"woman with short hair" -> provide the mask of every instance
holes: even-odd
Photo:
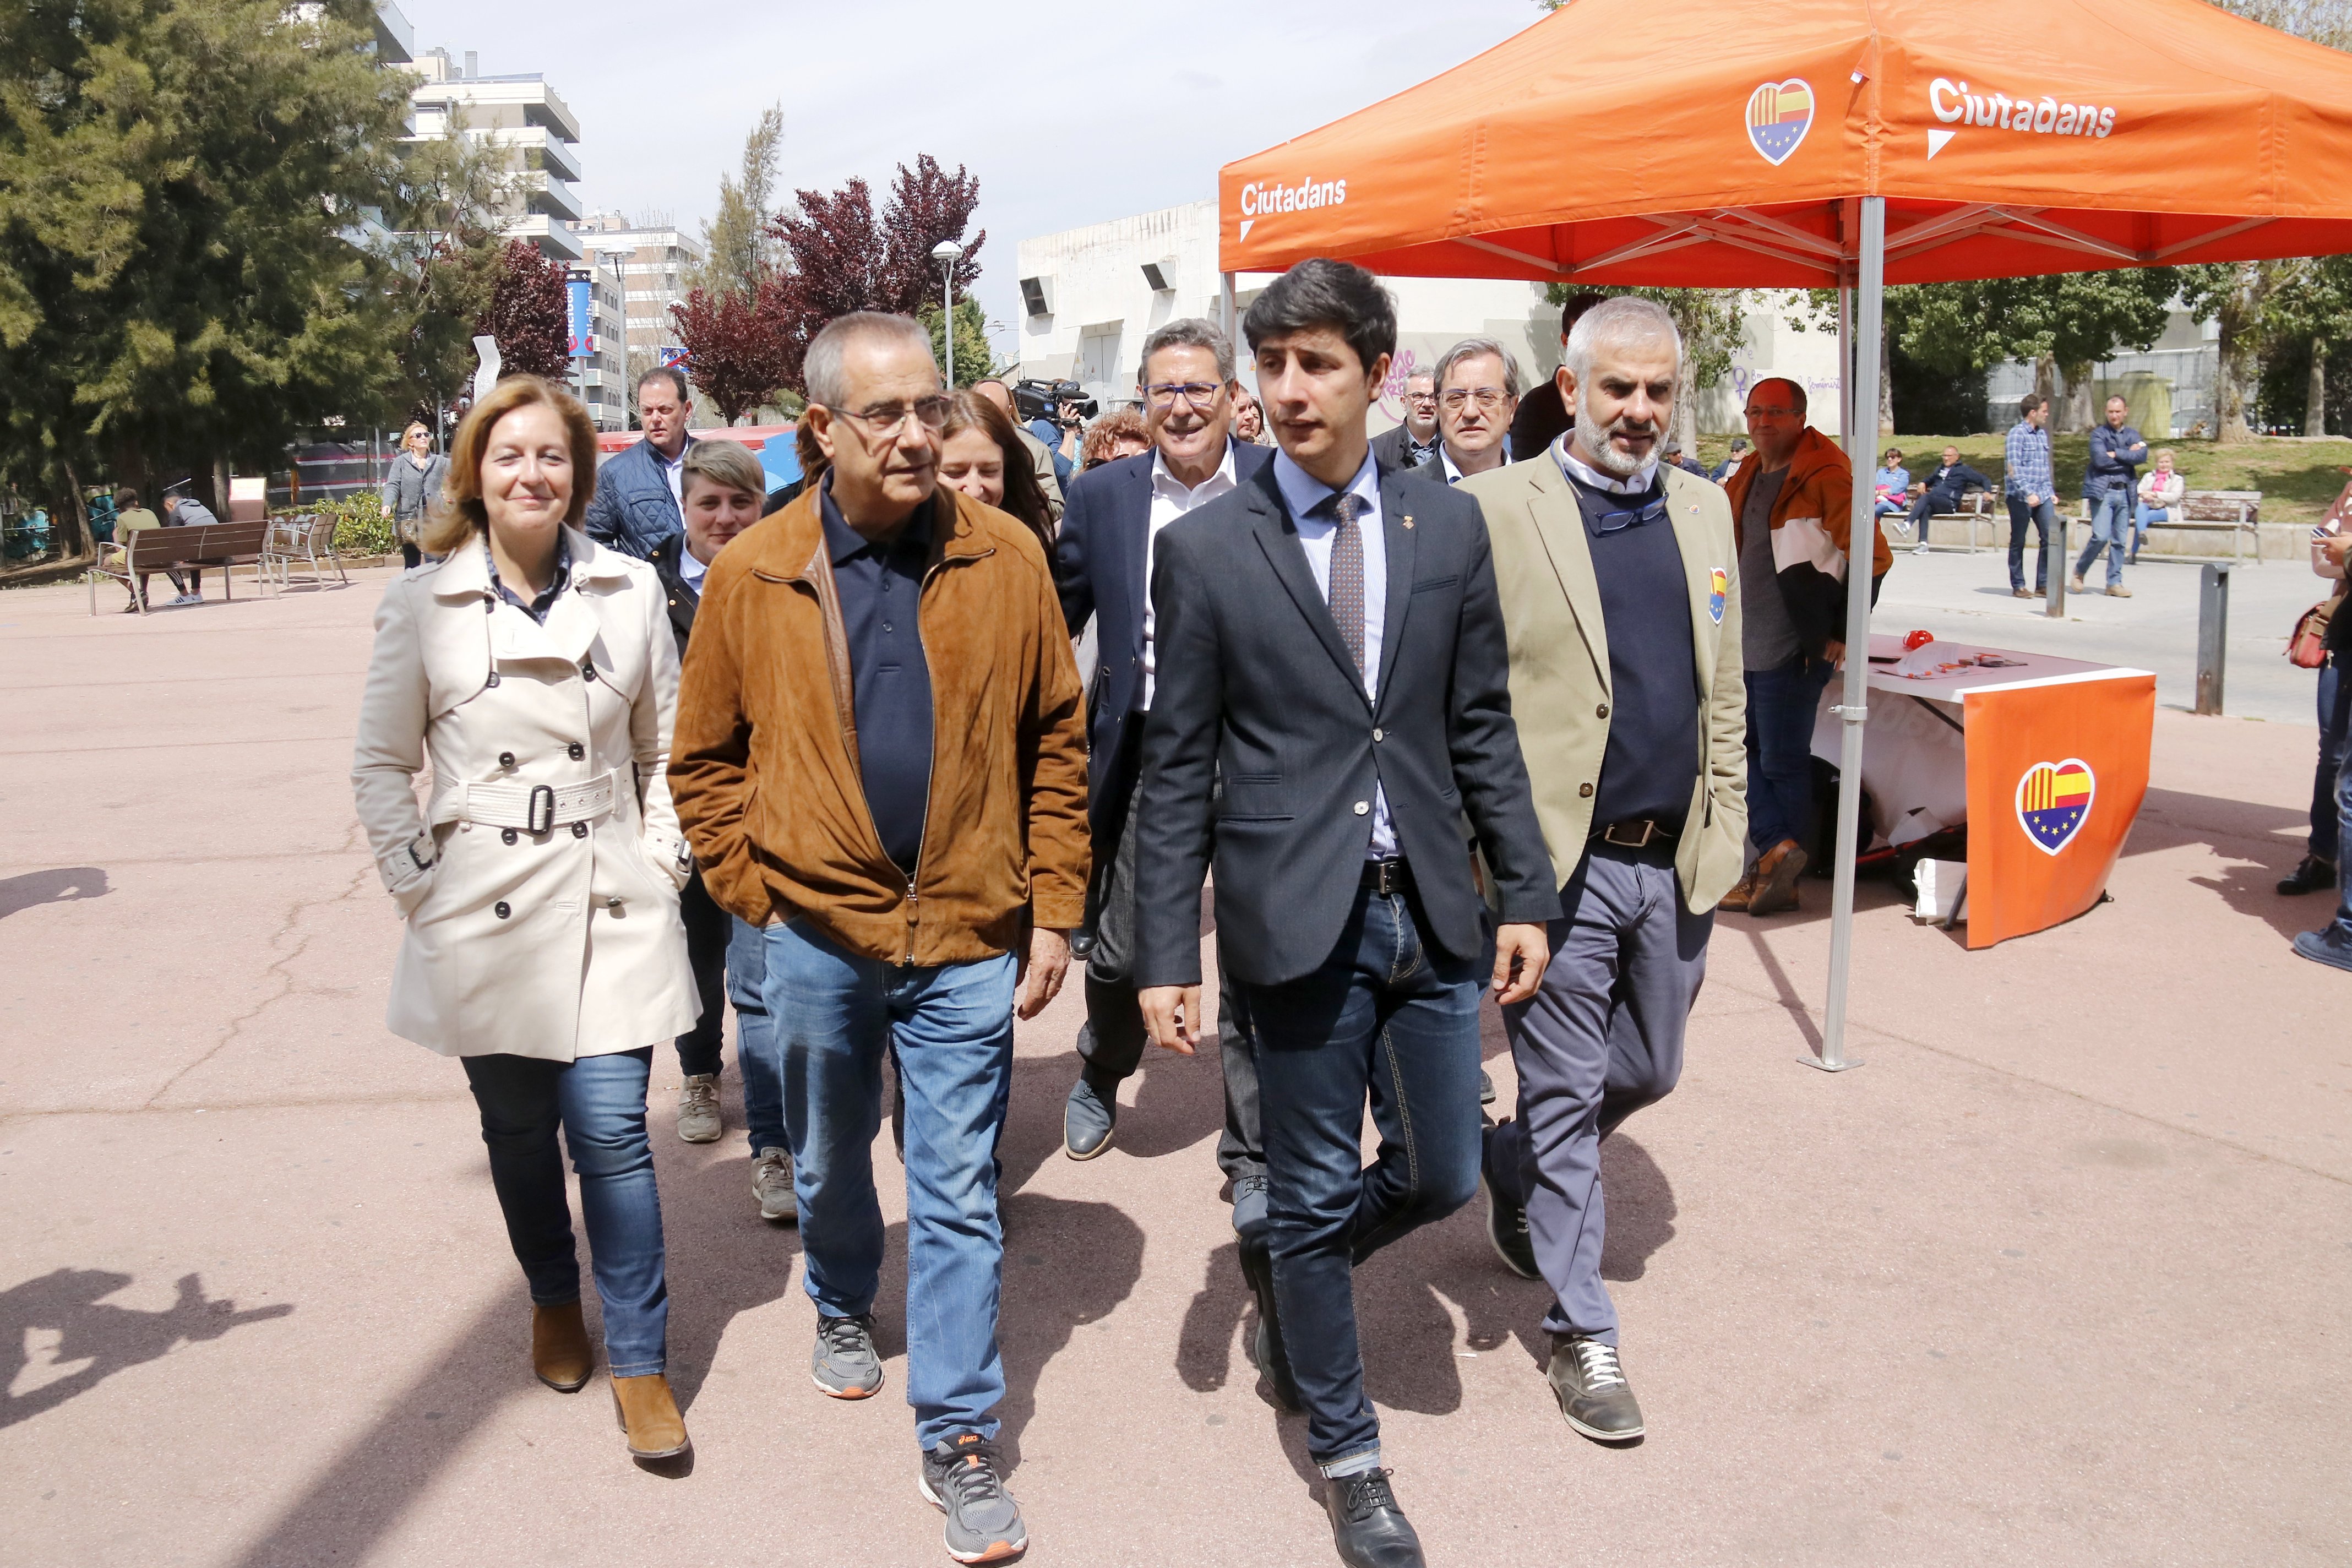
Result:
[[[1134,408],[1121,408],[1105,415],[1087,428],[1082,443],[1083,468],[1089,469],[1108,462],[1151,451],[1152,440],[1142,414]]]
[[[662,592],[651,567],[593,543],[578,527],[594,485],[595,433],[579,402],[533,376],[501,381],[469,413],[452,444],[445,506],[431,513],[418,542],[439,559],[394,581],[383,593],[362,703],[352,779],[360,819],[405,925],[386,1019],[392,1032],[461,1061],[479,1110],[493,1184],[532,1299],[532,1369],[551,1388],[577,1391],[593,1374],[558,1131],[578,1173],[614,1395],[632,1455],[658,1459],[685,1452],[687,1433],[666,1379],[667,1301],[663,1230],[645,1114],[652,1045],[681,1033],[697,1016],[677,904],[690,865],[665,780],[679,673]],[[421,813],[413,784],[429,762],[431,798]]]
[[[954,393],[941,432],[940,483],[1016,517],[1036,534],[1050,561],[1054,548],[1054,529],[1046,500],[1031,460],[1010,418],[992,402],[969,390]]]
[[[432,431],[421,422],[412,420],[403,431],[400,454],[393,458],[381,490],[382,504],[394,523],[405,568],[414,568],[421,563],[419,542],[429,514],[437,503],[448,472],[448,458],[432,450]]]

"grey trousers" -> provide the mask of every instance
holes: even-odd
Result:
[[[1562,894],[1566,917],[1549,925],[1553,955],[1536,996],[1504,1011],[1519,1085],[1517,1115],[1488,1134],[1484,1172],[1498,1194],[1526,1209],[1538,1265],[1556,1299],[1544,1328],[1617,1343],[1618,1319],[1601,1276],[1606,1212],[1599,1169],[1600,1140],[1634,1111],[1666,1096],[1679,1080],[1688,1015],[1701,988],[1713,912],[1691,915],[1682,900],[1669,847],[1635,851],[1595,844]]]
[[[1132,977],[1135,932],[1135,863],[1137,851],[1136,790],[1131,790],[1116,854],[1108,867],[1097,867],[1094,884],[1095,944],[1086,964],[1085,991],[1087,1016],[1076,1041],[1087,1078],[1107,1092],[1139,1068],[1148,1040]],[[1259,1098],[1254,1039],[1245,1003],[1220,956],[1219,1045],[1224,1088],[1224,1126],[1219,1141],[1218,1163],[1229,1181],[1267,1173],[1259,1120]]]

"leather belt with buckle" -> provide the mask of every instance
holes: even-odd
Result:
[[[1411,880],[1408,864],[1402,857],[1375,860],[1368,860],[1365,864],[1361,879],[1362,885],[1374,890],[1382,896],[1390,896],[1402,891]]]
[[[1675,837],[1675,834],[1654,819],[1642,818],[1623,820],[1607,825],[1599,830],[1594,837],[1612,846],[1637,848],[1646,847],[1655,841]]]

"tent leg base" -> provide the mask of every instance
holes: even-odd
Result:
[[[1860,1058],[1845,1058],[1834,1064],[1826,1061],[1816,1056],[1809,1054],[1796,1058],[1802,1064],[1820,1071],[1833,1073],[1848,1071],[1864,1065]]]

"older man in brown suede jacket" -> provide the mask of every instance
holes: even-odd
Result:
[[[908,1209],[908,1401],[916,1410],[922,1493],[947,1514],[947,1546],[961,1562],[997,1561],[1027,1541],[992,1450],[1004,1384],[996,1340],[1002,1249],[993,1152],[1009,1099],[1017,958],[1026,952],[1019,1014],[1032,1016],[1057,992],[1068,962],[1067,931],[1082,921],[1089,866],[1082,695],[1050,570],[1034,536],[1013,518],[936,484],[944,398],[923,327],[908,319],[859,312],[826,326],[807,350],[808,428],[830,466],[795,501],[740,535],[712,563],[684,671],[669,784],[714,900],[762,930],[763,988],[782,1083],[809,1294],[818,1312],[812,1376],[825,1394],[860,1400],[883,1381],[872,1316],[886,1234],[871,1171],[885,1053],[896,1054],[904,1107]]]

